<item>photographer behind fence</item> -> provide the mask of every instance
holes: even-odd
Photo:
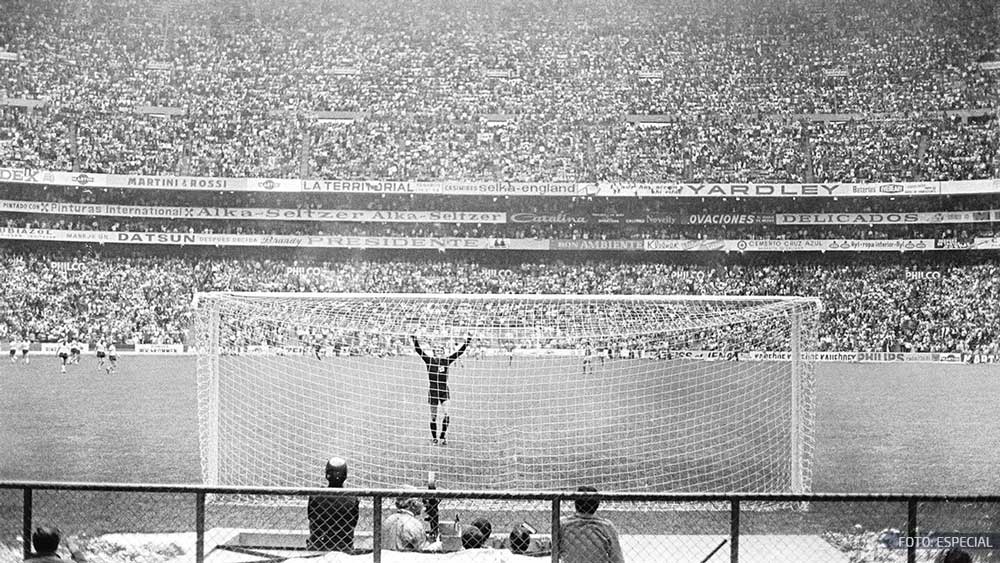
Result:
[[[441,543],[429,541],[420,516],[424,509],[424,502],[418,497],[400,497],[395,500],[396,511],[385,519],[382,525],[382,549],[396,551],[435,551],[440,550]]]
[[[61,533],[57,528],[51,527],[37,527],[33,533],[31,538],[33,550],[32,555],[25,559],[25,563],[60,563],[64,560],[59,557],[57,552],[61,539]],[[65,542],[67,548],[70,552],[72,560],[81,563],[86,561],[86,557],[68,538]]]

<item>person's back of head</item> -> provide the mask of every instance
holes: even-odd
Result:
[[[492,524],[486,519],[481,517],[474,520],[471,525],[476,528],[481,532],[484,537],[484,541],[489,539],[491,535],[492,531]]]
[[[969,554],[961,549],[953,548],[941,553],[936,560],[939,563],[972,563],[973,560]]]
[[[422,499],[415,497],[398,497],[395,502],[397,509],[405,510],[418,517],[422,513],[424,506]]]
[[[58,529],[50,527],[39,527],[32,533],[32,544],[33,548],[36,553],[53,553],[57,551],[60,541],[60,533]]]
[[[522,526],[518,526],[510,533],[509,540],[509,547],[511,552],[517,554],[525,554],[529,548],[531,536],[529,531]]]
[[[327,461],[325,472],[330,487],[342,487],[347,477],[347,462],[343,458],[333,457]]]
[[[486,538],[479,528],[472,526],[468,526],[462,532],[461,541],[463,549],[474,549],[481,548],[485,542]]]
[[[596,497],[586,497],[575,500],[576,511],[583,514],[592,515],[596,513],[600,503]],[[576,492],[591,492],[596,493],[597,489],[591,486],[579,486]]]

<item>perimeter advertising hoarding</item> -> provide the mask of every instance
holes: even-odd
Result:
[[[131,175],[56,171],[25,168],[0,168],[0,182],[105,188],[222,191],[305,192],[395,194],[425,194],[530,197],[720,197],[731,198],[844,197],[870,196],[875,197],[918,196],[943,194],[1000,193],[1000,181],[994,179],[938,182],[911,182],[856,184],[826,183],[803,184],[785,183],[735,184],[594,182],[416,181],[380,179],[225,178],[221,177]]]

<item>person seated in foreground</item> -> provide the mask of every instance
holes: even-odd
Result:
[[[309,498],[307,509],[310,533],[307,542],[307,549],[321,551],[353,551],[354,534],[359,515],[359,499],[354,496],[337,496],[313,495]],[[327,461],[325,473],[329,488],[343,488],[348,469],[346,460],[338,457],[333,457]]]
[[[624,563],[624,560],[617,530],[612,522],[596,515],[600,502],[596,497],[584,496],[575,501],[576,513],[561,520],[558,549],[560,560],[569,563]],[[580,486],[576,492],[597,493],[596,488],[589,486]]]
[[[482,517],[478,517],[470,524],[479,530],[482,534],[484,538],[484,543],[489,541],[492,533],[492,524],[486,518]]]
[[[481,530],[474,526],[469,526],[462,530],[461,540],[462,548],[466,550],[482,548],[486,538],[481,531]]]
[[[382,549],[396,551],[432,551],[440,549],[440,542],[429,542],[422,521],[419,517],[425,507],[421,498],[411,497],[398,497],[395,502],[396,511],[385,519],[382,525],[382,538],[381,545]]]
[[[517,527],[509,534],[509,547],[512,553],[517,554],[525,554],[530,546],[531,537],[529,532],[522,527]]]
[[[57,528],[51,527],[38,527],[32,534],[31,542],[32,540],[33,553],[25,559],[25,563],[60,563],[63,561],[57,553],[58,548],[61,540],[61,533]],[[66,545],[71,555],[71,559],[79,563],[85,562],[86,558],[83,553],[71,542],[67,540]]]
[[[953,548],[939,554],[937,558],[935,559],[936,563],[974,563],[971,555],[963,550],[957,548]]]

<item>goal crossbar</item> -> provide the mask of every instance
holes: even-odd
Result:
[[[461,301],[523,301],[612,302],[616,301],[653,302],[760,302],[764,303],[777,302],[809,303],[818,307],[822,304],[818,298],[802,296],[669,295],[647,294],[540,294],[480,293],[476,294],[456,293],[397,293],[317,292],[304,293],[300,292],[196,292],[193,297],[196,308],[201,299],[210,296],[226,296],[256,298],[326,299],[331,298],[350,300],[402,299],[424,301],[456,300]]]

